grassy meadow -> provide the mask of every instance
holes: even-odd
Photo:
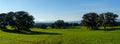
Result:
[[[5,32],[1,30],[0,31],[0,44],[120,44],[120,32],[119,27],[116,27],[116,30],[107,31],[101,30],[89,30],[82,26],[78,26],[76,27],[72,27],[65,29],[50,29],[52,28],[47,29],[33,28],[31,28],[32,32],[24,33],[20,33],[7,31]],[[9,29],[11,29],[10,27]]]

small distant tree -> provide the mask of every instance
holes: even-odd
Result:
[[[50,26],[51,28],[55,28],[55,26],[53,22]]]
[[[79,26],[79,24],[77,23],[70,23],[71,26]]]
[[[88,14],[84,14],[82,18],[83,18],[82,23],[83,25],[88,27],[90,29],[94,29],[94,30],[98,29],[97,23],[98,15],[97,13],[86,13]]]
[[[70,23],[66,22],[64,23],[65,27],[69,27],[70,25]]]
[[[65,22],[62,20],[57,20],[57,22],[56,20],[54,24],[52,24],[52,27],[57,28],[65,28]]]
[[[45,29],[49,26],[46,26],[48,25],[42,24],[41,23],[40,28]]]

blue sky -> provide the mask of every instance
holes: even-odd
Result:
[[[26,11],[30,13],[30,14],[34,16],[36,22],[37,21],[44,21],[42,22],[47,21],[54,21],[60,19],[67,21],[81,20],[82,19],[82,15],[89,12],[95,12],[99,14],[103,12],[113,12],[117,14],[120,14],[120,8],[119,4],[120,0],[0,0],[0,13],[5,13],[11,11],[15,11],[13,12],[18,11]]]

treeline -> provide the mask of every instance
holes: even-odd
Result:
[[[14,30],[19,31],[23,31],[21,30],[27,31],[31,31],[30,28],[35,27],[37,27],[45,29],[48,27],[59,29],[68,28],[66,27],[75,26],[84,26],[88,27],[88,29],[98,30],[99,28],[99,27],[103,26],[105,30],[107,26],[111,27],[120,25],[120,22],[116,22],[116,18],[118,18],[118,15],[111,12],[108,12],[99,14],[92,12],[94,13],[88,13],[84,14],[82,18],[83,18],[81,21],[81,23],[74,23],[64,22],[64,20],[58,20],[51,24],[47,25],[46,24],[34,25],[34,17],[27,12],[23,11],[16,11],[18,12],[14,12],[2,13],[0,15],[0,28],[4,29],[8,29],[7,28],[6,26],[10,26],[14,28]]]
[[[16,11],[18,12],[14,12],[2,13],[0,15],[0,28],[2,28],[4,30],[8,28],[5,26],[10,26],[14,28],[14,30],[19,31],[23,31],[21,30],[27,31],[31,31],[29,28],[33,27],[34,23],[33,19],[34,21],[34,17],[27,12],[23,11]]]
[[[118,15],[111,12],[107,12],[105,13],[98,14],[96,13],[88,13],[84,14],[82,18],[83,18],[82,23],[81,24],[89,28],[89,29],[98,30],[98,27],[102,27],[100,26],[104,27],[105,30],[108,25],[110,27],[117,26],[119,22],[116,22],[116,18],[118,18]]]
[[[46,29],[47,27],[59,29],[63,29],[71,26],[79,26],[81,24],[77,23],[72,23],[66,22],[63,20],[58,20],[53,23],[38,23],[35,25],[34,26],[34,27]]]
[[[69,27],[74,26],[86,26],[88,29],[97,30],[100,28],[98,27],[104,27],[104,29],[108,29],[105,27],[109,27],[120,26],[120,22],[118,22],[116,21],[118,17],[118,15],[111,12],[108,12],[99,14],[92,12],[84,14],[80,23],[72,23],[64,22],[64,20],[58,20],[51,24],[47,25],[45,24],[37,25],[37,27],[45,29],[48,27],[60,29]]]

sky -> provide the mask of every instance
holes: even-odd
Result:
[[[83,14],[91,12],[95,12],[99,14],[101,13],[108,12],[113,12],[119,15],[120,13],[120,8],[119,4],[120,0],[0,0],[0,13],[6,13],[12,11],[14,12],[19,11],[27,11],[29,14],[34,16],[35,20],[35,21],[39,21],[43,22],[48,21],[52,21],[61,20],[59,19],[66,21],[80,21],[82,18]]]

